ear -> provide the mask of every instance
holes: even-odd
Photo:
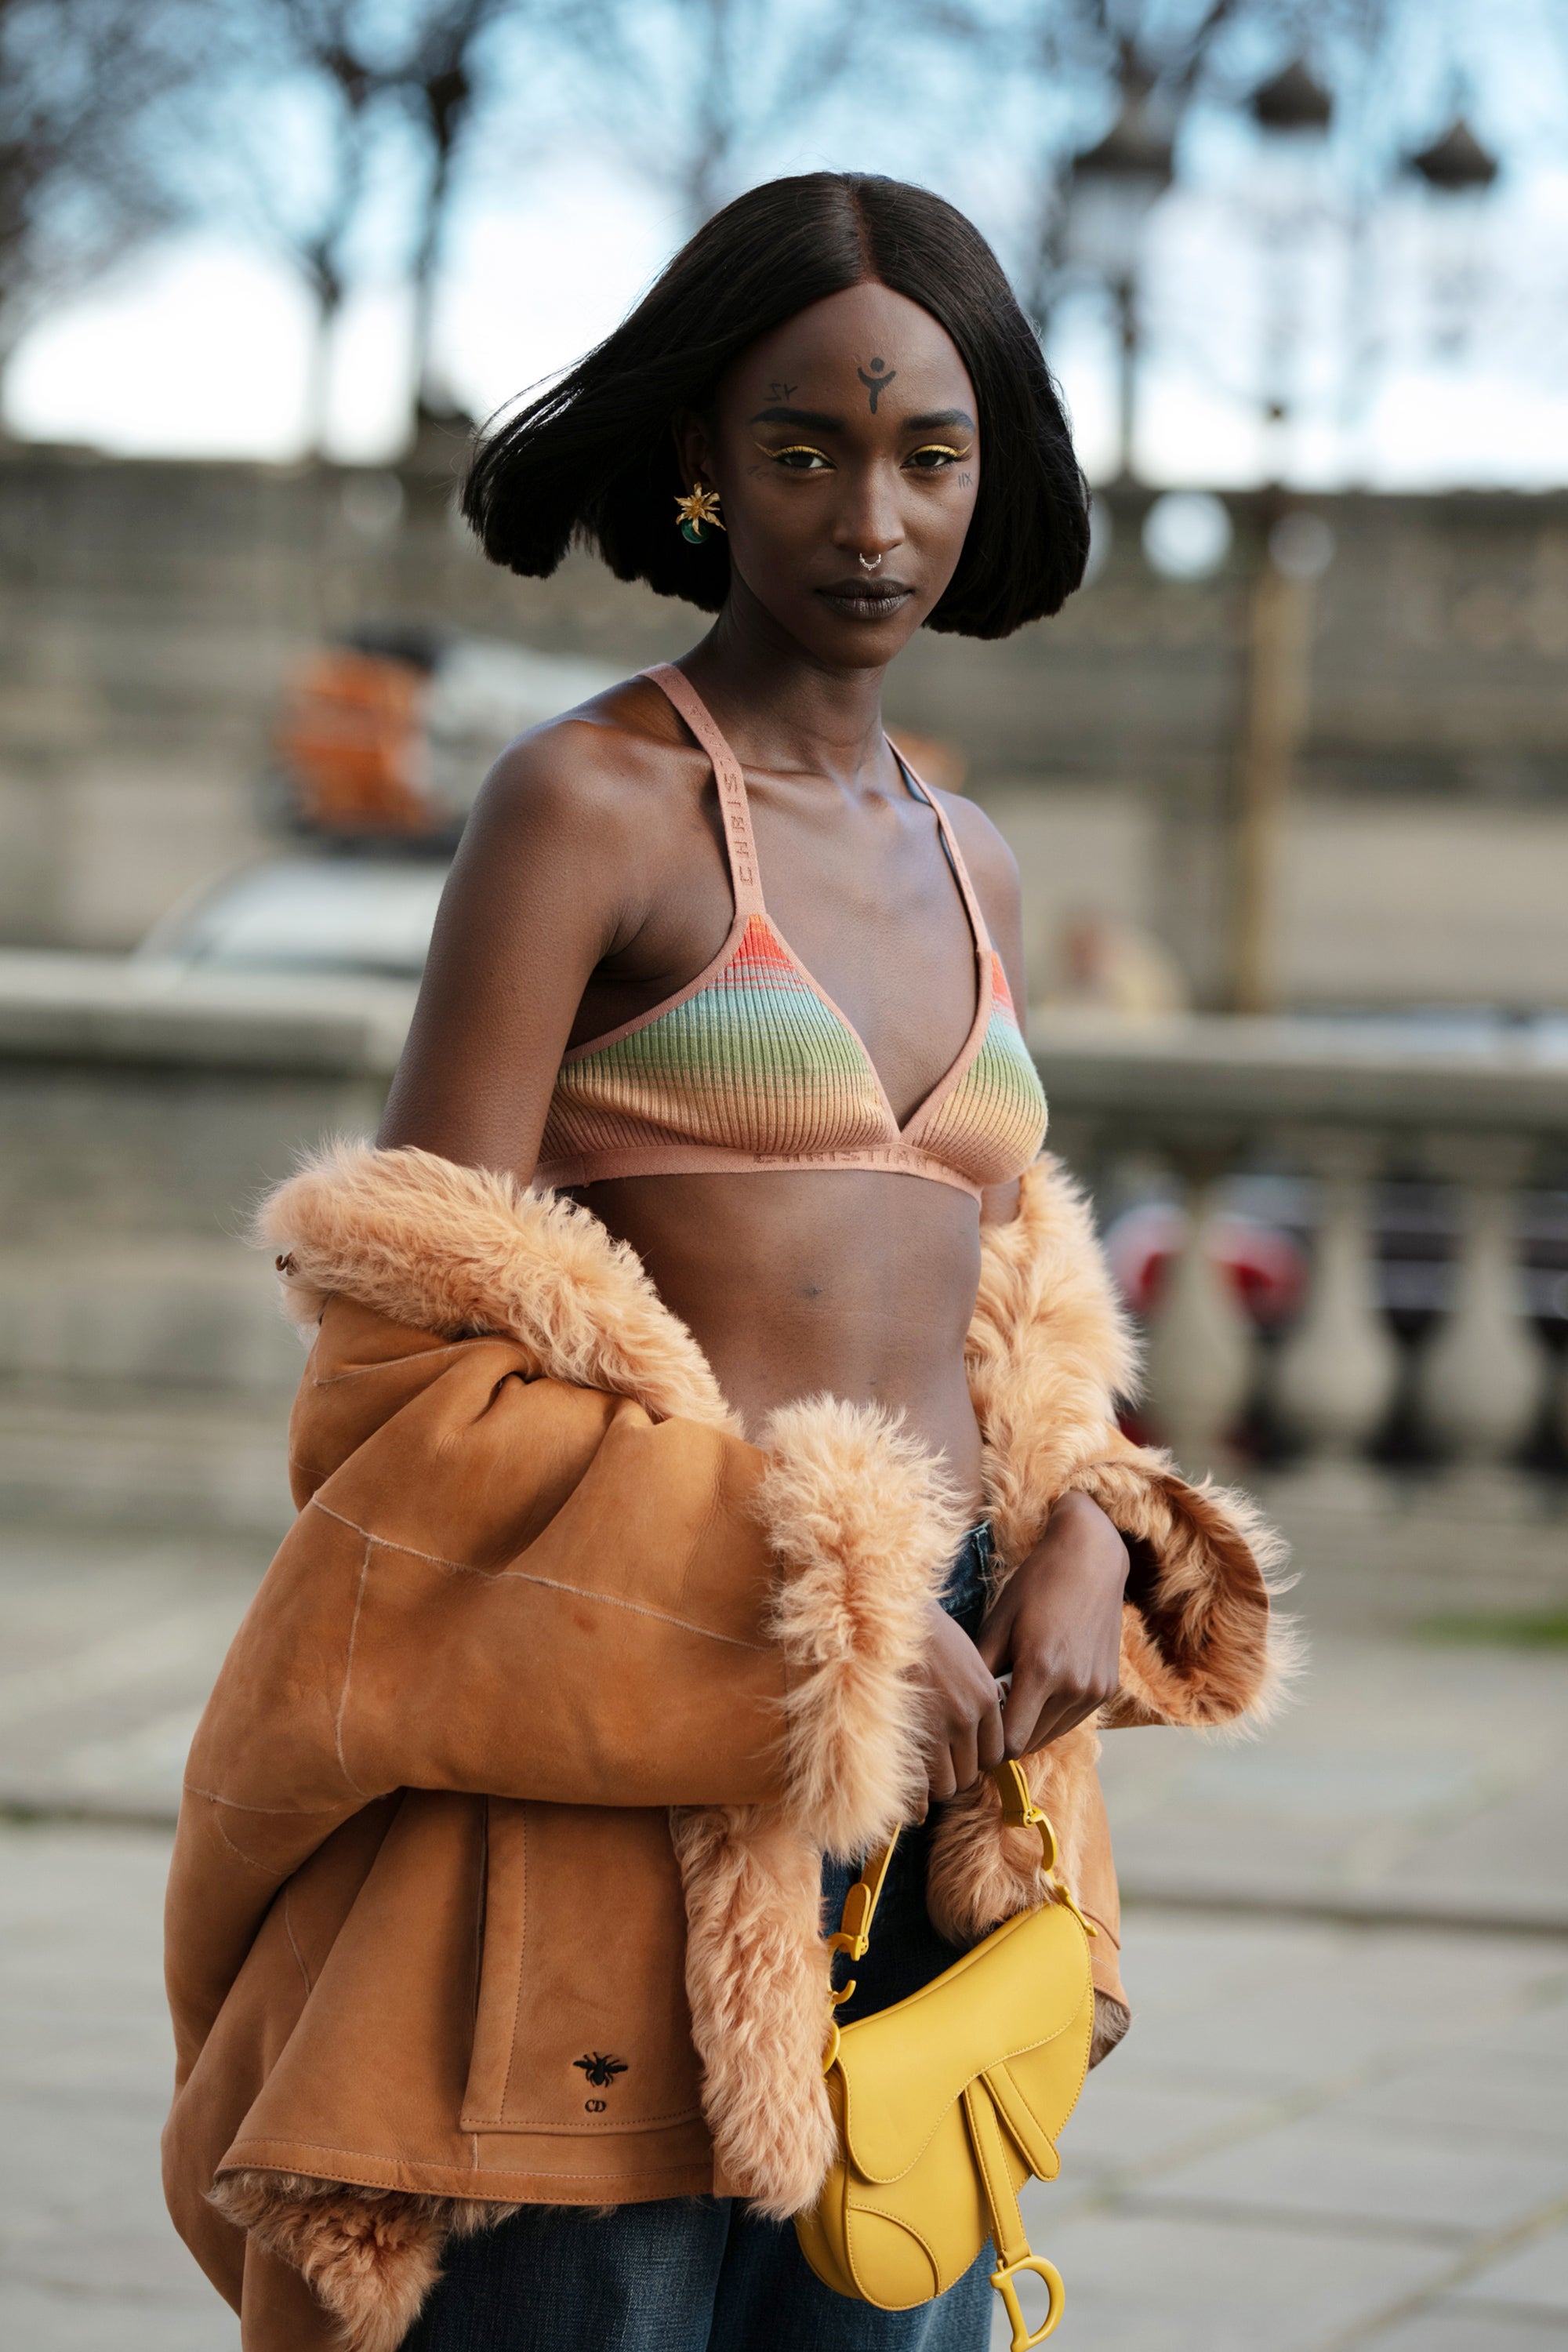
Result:
[[[713,436],[710,423],[694,411],[682,411],[673,419],[672,427],[681,479],[688,486],[700,484],[711,488],[718,488],[712,469]]]

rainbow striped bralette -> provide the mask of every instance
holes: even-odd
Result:
[[[570,1052],[562,1063],[546,1122],[535,1183],[560,1190],[638,1175],[863,1168],[922,1176],[973,1194],[1018,1177],[1038,1153],[1047,1124],[1044,1093],[1020,1034],[1010,995],[947,816],[906,767],[904,773],[935,814],[973,936],[978,980],[975,1018],[957,1060],[901,1128],[858,1033],[806,971],[769,919],[763,897],[741,765],[698,695],[678,668],[662,665],[643,673],[659,686],[713,762],[735,902],[732,929],[715,959],[689,985],[652,1011]]]

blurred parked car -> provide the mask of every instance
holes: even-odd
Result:
[[[285,858],[226,877],[179,907],[153,929],[137,951],[138,957],[192,970],[372,975],[416,982],[422,971],[448,864],[447,858],[393,859],[361,856]]]

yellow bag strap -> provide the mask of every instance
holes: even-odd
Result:
[[[868,1858],[859,1879],[849,1889],[845,1899],[839,1928],[826,1939],[831,1952],[846,1954],[853,1963],[861,1960],[868,1948],[871,1926],[898,1842],[897,1830],[883,1848]],[[851,1977],[841,1989],[832,1991],[829,1999],[836,2009],[852,1997],[857,1981]]]
[[[1068,1908],[1089,1937],[1099,1931],[1080,1910],[1070,1890],[1056,1875],[1058,1843],[1048,1817],[1034,1803],[1022,1765],[1010,1758],[993,1769],[992,1776],[1000,1794],[1005,1822],[1008,1827],[1036,1829],[1040,1834],[1044,1872],[1049,1897]],[[872,1924],[900,1835],[896,1830],[886,1844],[868,1858],[859,1879],[847,1891],[838,1929],[827,1938],[829,1949],[858,1963],[868,1949]],[[835,2009],[851,1998],[856,1988],[852,1978],[830,1997]]]
[[[1013,2329],[1010,2352],[1031,2352],[1053,2333],[1062,2313],[1065,2294],[1058,2271],[1046,2258],[1035,2255],[1029,2247],[1011,2176],[1002,2126],[984,2079],[981,2076],[963,2087],[962,2101],[972,2146],[992,2225],[992,2240],[998,2260],[990,2283],[1001,2295]],[[1047,2287],[1048,2304],[1046,2320],[1032,2333],[1025,2323],[1015,2284],[1018,2274],[1026,2270],[1039,2277]]]

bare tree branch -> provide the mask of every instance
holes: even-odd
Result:
[[[183,207],[176,189],[161,170],[152,129],[159,104],[199,72],[205,58],[198,18],[180,0],[0,0],[0,353],[9,349],[43,303],[61,299],[177,217]]]

